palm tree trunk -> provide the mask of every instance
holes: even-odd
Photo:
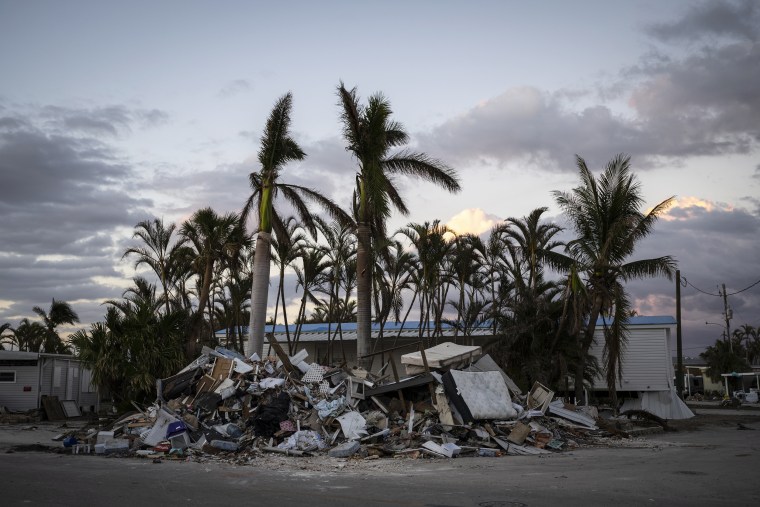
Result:
[[[294,347],[292,346],[290,334],[288,325],[288,321],[286,309],[286,302],[284,290],[284,270],[281,275],[281,282],[280,286],[282,301],[282,305],[283,317],[288,347],[290,351],[290,355],[295,353]]]
[[[192,331],[186,344],[186,353],[189,360],[195,357],[198,343],[201,337],[202,330],[204,325],[204,315],[209,299],[211,281],[213,274],[213,261],[207,261],[204,270],[197,311],[195,317]]]
[[[271,244],[271,234],[264,231],[259,231],[255,249],[252,282],[251,309],[248,344],[246,355],[257,353],[261,358],[263,350],[269,283]]]
[[[586,357],[593,342],[596,322],[601,310],[602,302],[601,297],[597,296],[589,316],[588,324],[585,331],[582,335],[582,341],[579,352],[580,356],[577,361],[574,381],[575,385],[575,393],[576,403],[580,404],[583,399],[583,383],[586,361]]]
[[[360,222],[358,226],[357,268],[357,364],[362,367],[368,367],[370,357],[361,357],[370,354],[371,322],[371,284],[372,272],[369,265],[370,255],[370,228],[368,223]]]

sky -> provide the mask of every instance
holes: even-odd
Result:
[[[410,135],[412,149],[423,151],[453,167],[461,177],[462,191],[453,195],[424,182],[398,181],[411,214],[392,216],[388,229],[438,219],[459,232],[482,233],[507,217],[522,217],[545,205],[548,219],[564,223],[551,192],[570,190],[579,183],[575,157],[579,154],[596,174],[618,153],[629,154],[648,209],[674,195],[674,202],[633,257],[675,256],[685,284],[681,291],[684,354],[693,357],[721,336],[723,313],[719,287],[724,283],[733,315],[730,328],[760,323],[760,265],[760,3],[751,0],[711,1],[433,1],[132,2],[0,0],[0,323],[34,317],[32,306],[48,307],[52,298],[70,302],[85,326],[103,318],[106,299],[119,298],[135,274],[130,261],[121,259],[137,222],[154,217],[181,224],[199,208],[211,206],[218,212],[239,211],[249,195],[248,174],[258,169],[256,157],[265,120],[278,97],[293,92],[292,133],[307,154],[305,161],[285,167],[283,180],[316,188],[347,207],[357,167],[342,143],[336,89],[341,81],[364,98],[381,91]],[[675,281],[649,279],[628,284],[640,315],[675,315]]]

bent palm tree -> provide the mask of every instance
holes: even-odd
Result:
[[[389,101],[380,93],[372,95],[365,106],[360,105],[356,88],[347,91],[342,81],[338,88],[344,137],[348,148],[359,164],[354,195],[358,232],[357,269],[357,358],[361,366],[369,366],[369,360],[365,357],[370,353],[372,269],[370,264],[372,247],[371,238],[374,230],[374,237],[386,237],[385,225],[393,208],[406,215],[409,211],[391,177],[398,175],[421,177],[439,185],[451,192],[459,191],[460,187],[455,171],[444,164],[424,154],[405,151],[390,155],[390,150],[407,144],[409,137],[401,124],[391,119],[392,112]]]
[[[630,169],[630,157],[621,154],[610,160],[597,181],[582,158],[576,157],[582,184],[569,192],[554,191],[555,200],[567,216],[578,237],[567,245],[566,250],[585,278],[589,301],[587,317],[588,323],[581,339],[580,352],[575,374],[575,399],[582,400],[583,378],[586,356],[593,341],[598,316],[614,318],[613,325],[605,328],[605,352],[607,381],[613,401],[616,402],[616,385],[620,375],[620,366],[625,343],[625,326],[629,313],[627,296],[623,283],[629,280],[647,277],[665,276],[670,280],[676,264],[671,256],[632,261],[628,261],[640,241],[651,233],[658,217],[668,206],[673,197],[663,201],[646,213],[641,212],[643,199],[639,183]]]
[[[243,209],[242,214],[244,222],[254,207],[258,217],[258,232],[254,257],[251,311],[247,354],[263,354],[263,349],[270,269],[272,230],[281,238],[285,238],[287,233],[279,212],[275,206],[275,200],[280,194],[294,208],[302,227],[316,238],[316,227],[314,218],[306,205],[306,201],[314,201],[336,219],[350,223],[350,218],[338,205],[317,191],[301,186],[283,183],[280,179],[283,166],[289,162],[303,160],[306,155],[289,133],[292,96],[289,92],[278,100],[269,116],[261,142],[258,158],[261,168],[258,172],[249,173],[249,181],[252,192]]]

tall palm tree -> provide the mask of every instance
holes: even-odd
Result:
[[[162,219],[155,218],[151,221],[141,221],[135,227],[133,238],[140,238],[145,246],[130,247],[124,253],[122,258],[132,255],[136,256],[134,267],[136,268],[143,264],[148,265],[159,279],[163,293],[165,311],[169,313],[170,293],[170,287],[172,283],[172,274],[174,263],[178,250],[185,242],[181,239],[175,242],[173,237],[176,229],[176,224],[172,223],[166,226]]]
[[[303,160],[306,155],[290,134],[290,114],[292,106],[292,96],[289,92],[277,101],[267,121],[258,156],[260,170],[249,174],[249,181],[252,193],[243,207],[242,215],[244,222],[254,209],[258,218],[258,230],[254,258],[251,311],[247,352],[262,354],[265,328],[270,268],[272,231],[284,240],[287,233],[279,212],[275,205],[276,198],[281,195],[294,209],[303,228],[316,238],[316,228],[313,216],[306,205],[306,201],[316,202],[329,214],[339,220],[350,221],[348,215],[334,202],[316,191],[306,187],[281,182],[281,172],[288,162]]]
[[[192,251],[192,262],[195,273],[199,276],[199,289],[198,306],[192,330],[188,337],[186,345],[186,353],[192,358],[195,354],[197,344],[201,337],[205,324],[204,315],[208,308],[210,299],[210,295],[216,264],[228,257],[241,248],[245,241],[242,224],[238,215],[234,213],[219,215],[211,208],[204,208],[195,212],[191,218],[182,225],[180,233],[190,246]]]
[[[357,355],[360,365],[367,367],[370,361],[366,356],[370,353],[372,269],[370,263],[372,248],[371,238],[373,229],[376,236],[386,237],[385,225],[393,207],[404,215],[409,212],[392,178],[397,175],[421,177],[439,185],[451,192],[459,191],[460,187],[455,171],[441,162],[421,153],[403,151],[391,154],[391,149],[403,146],[408,143],[409,137],[401,124],[391,119],[392,110],[389,102],[380,92],[369,97],[366,106],[360,104],[356,88],[347,91],[342,81],[338,88],[343,134],[347,147],[359,164],[354,195],[358,231],[357,272]]]
[[[585,358],[593,340],[598,317],[615,318],[616,324],[606,330],[605,339],[607,380],[612,398],[616,403],[616,385],[620,375],[620,367],[625,340],[625,325],[627,321],[625,282],[633,279],[662,276],[671,279],[676,263],[671,256],[629,261],[640,241],[650,234],[658,217],[668,207],[672,197],[659,203],[647,213],[642,213],[643,199],[640,184],[630,169],[630,157],[620,154],[610,160],[597,181],[581,156],[576,158],[582,184],[569,192],[554,191],[553,195],[577,234],[577,238],[567,244],[566,251],[585,278],[590,304],[587,315],[587,325],[580,344],[580,360],[576,366],[575,379],[575,395],[578,400],[582,399]]]
[[[73,325],[80,321],[78,316],[69,303],[53,299],[51,304],[47,312],[40,307],[34,306],[33,311],[42,318],[43,324],[46,329],[45,339],[42,348],[46,353],[66,354],[70,352],[70,349],[61,339],[57,331],[57,327],[63,324]]]

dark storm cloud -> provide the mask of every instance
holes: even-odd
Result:
[[[511,89],[442,124],[419,138],[424,149],[458,165],[484,162],[498,166],[517,161],[527,161],[547,169],[575,170],[569,162],[576,152],[591,162],[602,163],[613,153],[624,152],[634,156],[642,168],[692,156],[751,153],[757,150],[760,139],[760,59],[760,43],[756,42],[760,21],[760,6],[752,2],[705,4],[673,23],[657,25],[649,31],[661,39],[686,42],[686,51],[654,49],[637,62],[622,69],[618,81],[607,85],[597,94],[598,104],[588,105],[594,96],[581,90],[548,92],[532,88]],[[624,100],[635,114],[619,115],[605,101],[613,98]],[[706,31],[733,36],[701,44],[698,37]],[[712,20],[713,12],[724,13]]]
[[[760,279],[760,260],[757,237],[760,230],[760,217],[745,210],[714,207],[685,206],[668,211],[666,220],[658,220],[653,234],[644,241],[636,251],[636,258],[652,258],[670,254],[676,259],[685,285],[681,289],[681,301],[685,343],[696,352],[713,343],[720,334],[720,328],[703,324],[707,322],[722,322],[723,299],[717,295],[721,285],[725,283],[729,294],[743,289]],[[636,298],[641,314],[675,315],[675,282],[662,279],[631,281],[627,287]],[[734,311],[733,329],[745,323],[755,326],[760,324],[760,314],[756,313],[760,305],[760,285],[741,293],[729,296],[729,303]]]
[[[9,112],[6,108],[0,122],[0,172],[4,189],[0,194],[0,236],[4,238],[0,248],[0,300],[13,302],[10,308],[0,310],[0,322],[10,321],[15,326],[17,316],[31,316],[31,308],[36,305],[46,307],[52,298],[70,301],[87,300],[73,306],[84,321],[98,320],[105,313],[97,301],[118,296],[123,289],[98,283],[98,279],[123,276],[115,270],[121,254],[112,236],[120,228],[131,227],[140,220],[147,218],[151,201],[123,190],[124,185],[137,177],[129,162],[101,138],[152,122],[160,121],[161,113],[133,111],[120,107],[98,109],[91,115],[57,106]]]

